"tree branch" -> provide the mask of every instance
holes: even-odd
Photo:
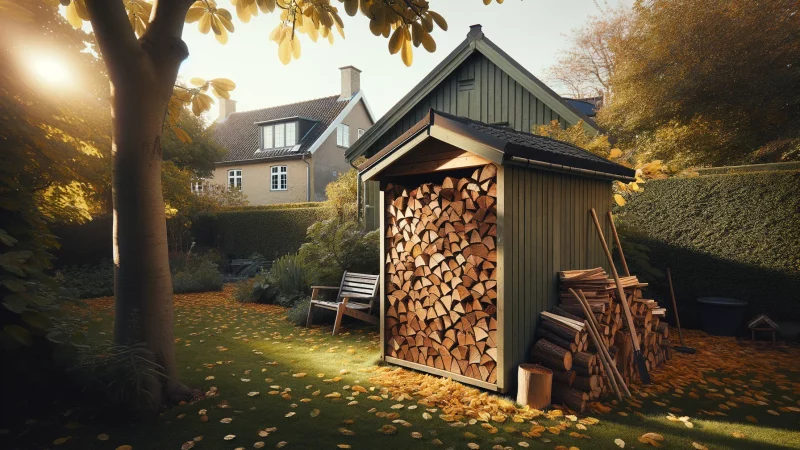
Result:
[[[103,58],[106,62],[110,77],[114,80],[127,73],[131,73],[131,69],[136,65],[136,55],[141,49],[128,19],[122,0],[86,0],[85,2],[95,36]]]

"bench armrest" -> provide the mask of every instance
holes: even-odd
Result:
[[[311,286],[311,289],[319,289],[338,290],[339,288],[339,286]]]

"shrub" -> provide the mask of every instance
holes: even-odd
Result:
[[[152,402],[152,396],[146,389],[154,383],[159,383],[164,376],[163,367],[154,362],[153,354],[146,348],[144,343],[133,346],[115,345],[109,342],[104,342],[98,345],[82,346],[75,365],[69,370],[74,380],[88,396],[99,399],[111,410],[122,408],[136,412],[144,412]]]
[[[620,209],[621,217],[630,231],[626,231],[625,240],[646,246],[650,251],[650,264],[659,268],[671,268],[677,297],[686,307],[686,321],[690,320],[695,297],[705,296],[725,296],[749,301],[749,314],[765,312],[776,318],[792,320],[800,317],[800,237],[800,171],[758,172],[668,179],[648,182],[643,192],[632,195],[625,207]],[[668,302],[668,291],[663,282],[649,280],[655,293]]]
[[[294,304],[287,312],[287,320],[295,325],[301,326],[306,324],[307,320],[310,303],[310,298],[304,298]]]
[[[223,284],[223,278],[216,265],[209,261],[205,260],[196,267],[188,267],[182,271],[172,274],[173,293],[190,293],[197,292],[218,291],[222,290]]]
[[[111,260],[105,259],[99,263],[94,265],[86,264],[79,266],[68,266],[57,272],[56,277],[68,296],[81,299],[109,296],[114,295],[114,269]]]
[[[220,249],[224,255],[242,257],[257,252],[271,260],[285,254],[297,252],[304,241],[308,227],[318,221],[326,218],[326,208],[310,207],[276,209],[258,207],[235,210],[225,210],[212,215],[204,215],[193,221],[192,233],[198,245]]]
[[[253,303],[253,298],[252,300],[251,294],[255,280],[254,278],[249,278],[236,282],[234,286],[233,298],[237,301],[241,303]]]
[[[253,278],[241,281],[236,284],[234,295],[235,300],[244,303],[252,303],[269,304],[274,303],[279,292],[271,273],[272,272],[262,272]]]
[[[350,221],[342,222],[335,219],[331,219],[314,224],[309,228],[307,241],[301,248],[299,254],[309,267],[311,281],[316,284],[338,285],[345,270],[373,274],[377,273],[379,268],[379,230],[365,233],[359,224]]]
[[[306,267],[300,257],[296,254],[288,254],[276,260],[271,269],[270,274],[272,280],[274,280],[275,286],[283,297],[291,297],[297,294],[308,294],[310,291],[310,284],[308,280]]]

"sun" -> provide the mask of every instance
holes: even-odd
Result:
[[[38,57],[32,61],[31,67],[35,75],[43,82],[49,84],[62,84],[67,82],[70,77],[70,73],[65,64],[61,61],[54,57]]]

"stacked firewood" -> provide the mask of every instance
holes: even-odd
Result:
[[[386,355],[491,383],[497,380],[497,294],[496,267],[497,205],[496,166],[488,165],[474,171],[471,177],[456,178],[446,177],[441,184],[426,183],[410,189],[397,185],[388,185],[386,189],[386,279],[387,305],[385,315]]]
[[[580,303],[569,290],[581,291],[597,321],[599,337],[627,385],[638,379],[633,359],[633,346],[617,293],[615,283],[601,267],[587,270],[573,270],[559,272],[560,285],[559,304],[549,312],[542,312],[537,341],[531,355],[533,360],[548,366],[554,371],[552,393],[553,403],[562,403],[577,411],[583,411],[590,401],[610,392],[611,387],[598,354],[584,326],[585,315]],[[662,320],[666,311],[653,300],[642,298],[642,288],[648,286],[633,276],[620,278],[627,297],[642,351],[646,358],[648,370],[652,371],[671,357],[667,323]],[[565,354],[571,354],[564,357],[564,363],[554,361],[552,355]]]

